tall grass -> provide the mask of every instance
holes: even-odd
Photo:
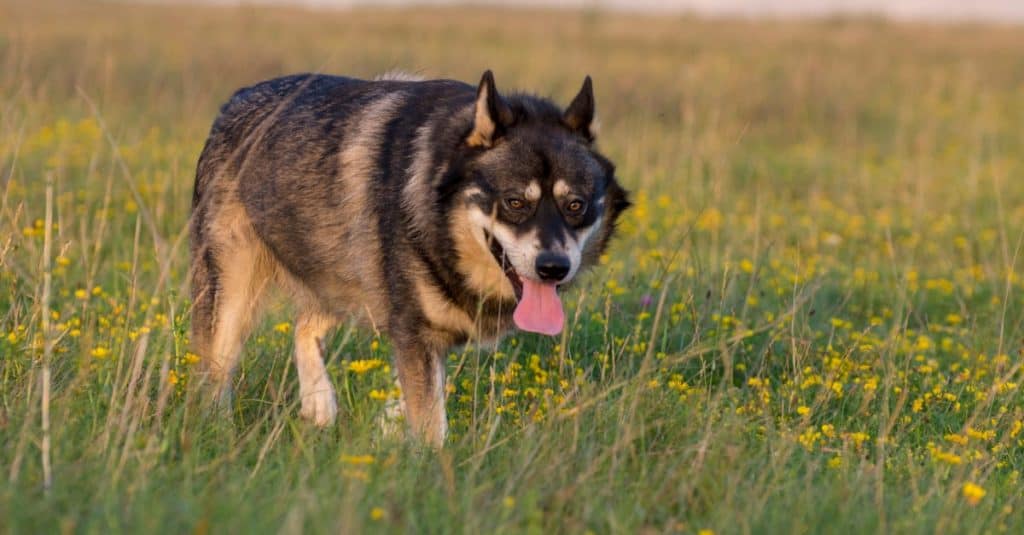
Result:
[[[0,4],[0,490],[0,529],[9,532],[193,531],[672,532],[692,533],[1016,532],[1021,525],[1024,409],[1020,373],[1024,313],[1020,261],[1024,222],[1024,28],[900,25],[869,19],[786,22],[711,21],[682,17],[643,18],[597,12],[486,11],[481,9],[305,11],[295,9],[144,6],[89,2]],[[394,68],[472,81],[492,67],[501,90],[529,89],[566,102],[587,73],[595,78],[602,144],[637,200],[604,264],[566,297],[570,326],[557,340],[515,333],[497,348],[459,348],[449,358],[451,436],[442,452],[383,438],[376,422],[392,391],[386,338],[343,326],[329,345],[329,370],[340,395],[340,423],[322,432],[299,420],[289,310],[278,304],[247,346],[230,419],[207,415],[189,384],[197,357],[188,352],[185,230],[195,161],[217,107],[238,87],[292,71],[320,71],[368,77]]]

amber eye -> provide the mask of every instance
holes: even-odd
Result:
[[[524,208],[525,204],[523,200],[516,198],[505,199],[506,204],[510,209],[515,210],[520,210]]]
[[[569,214],[575,215],[580,213],[584,210],[585,206],[582,200],[573,200],[567,204],[566,208]]]

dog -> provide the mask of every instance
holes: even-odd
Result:
[[[339,321],[356,321],[390,337],[405,419],[412,434],[439,448],[446,435],[444,356],[452,345],[494,342],[513,327],[552,336],[563,330],[564,314],[558,293],[599,258],[614,233],[619,216],[630,204],[627,191],[617,182],[614,165],[595,147],[595,100],[590,76],[564,111],[550,100],[525,94],[499,95],[492,72],[486,71],[477,87],[453,80],[423,80],[394,75],[370,80],[314,74],[280,77],[237,91],[219,111],[197,165],[190,225],[192,304],[191,343],[202,361],[203,376],[222,405],[231,401],[231,379],[268,287],[281,287],[295,305],[294,346],[303,417],[322,427],[336,420],[337,400],[323,361],[325,336]]]

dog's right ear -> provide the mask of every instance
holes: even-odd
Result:
[[[490,148],[496,139],[502,135],[505,128],[512,122],[512,113],[506,102],[497,92],[493,75],[488,69],[483,75],[478,88],[476,100],[473,127],[466,139],[467,146]]]
[[[595,104],[592,81],[589,75],[585,77],[582,87],[577,95],[566,110],[563,119],[566,125],[572,130],[581,134],[590,142],[594,142],[596,131],[595,124]]]

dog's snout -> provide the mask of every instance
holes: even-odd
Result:
[[[569,272],[571,268],[571,263],[569,258],[563,255],[547,252],[540,254],[537,258],[535,268],[538,275],[544,282],[554,282],[561,281]]]

